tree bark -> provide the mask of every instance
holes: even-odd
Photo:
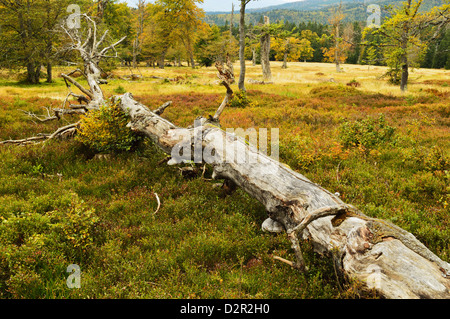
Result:
[[[403,51],[404,52],[402,57],[401,58],[401,69],[402,67],[401,79],[400,88],[402,92],[406,91],[407,89],[407,84],[409,76],[409,64],[407,50],[408,44],[408,40],[406,37],[406,31],[404,36],[403,34],[403,38],[401,46]]]
[[[167,52],[167,48],[164,48],[159,57],[158,62],[158,66],[160,69],[164,69],[165,67],[165,57]]]
[[[92,61],[86,60],[85,68],[85,72],[88,84],[92,93],[92,101],[90,102],[91,106],[95,107],[99,107],[103,103],[104,99],[104,95],[102,90],[99,84],[99,80],[101,76],[101,72],[96,63]]]
[[[28,62],[27,67],[27,82],[31,84],[39,84],[40,80],[40,76],[41,64],[38,62],[30,61],[32,62]]]
[[[245,74],[246,70],[245,59],[245,8],[248,0],[241,0],[240,14],[239,25],[239,51],[240,69],[240,73],[239,77],[238,86],[239,90],[244,91],[246,91],[245,86]]]
[[[47,62],[47,69],[46,67],[47,73],[47,83],[52,83],[53,79],[52,74],[52,64],[49,60],[49,62]]]
[[[262,35],[260,40],[261,48],[261,62],[263,77],[263,81],[271,81],[272,79],[271,69],[270,64],[270,34],[267,33]],[[269,19],[269,18],[265,16],[264,19],[264,24],[268,26],[270,24]]]
[[[368,288],[373,288],[387,298],[450,298],[450,264],[443,261],[430,251],[411,234],[389,222],[368,217],[352,206],[344,203],[339,197],[271,158],[261,153],[253,146],[241,139],[220,129],[216,124],[210,125],[206,119],[201,120],[202,125],[189,129],[178,127],[152,112],[145,106],[134,100],[130,93],[116,98],[123,110],[128,112],[131,118],[129,128],[150,138],[165,152],[172,155],[172,160],[168,164],[175,164],[179,162],[173,157],[173,152],[181,144],[191,147],[195,144],[203,146],[202,150],[204,155],[214,153],[214,160],[209,162],[213,169],[213,178],[230,180],[264,205],[272,222],[287,232],[296,256],[296,261],[287,263],[300,270],[308,269],[303,260],[299,244],[299,239],[309,239],[316,252],[333,256],[338,268],[351,278],[360,280]],[[224,160],[227,153],[238,154],[233,160]],[[193,135],[201,139],[197,144]]]
[[[252,65],[255,66],[256,66],[256,48],[253,47],[251,48],[252,52]]]
[[[340,33],[340,28],[339,21],[336,26],[335,52],[335,56],[336,72],[340,73],[341,72],[340,61],[340,45],[339,41]]]
[[[286,50],[284,53],[283,60],[282,69],[286,69],[287,67],[287,59],[288,53]]]
[[[405,91],[407,90],[407,86],[409,75],[409,73],[407,61],[402,64],[402,68],[401,83],[400,85],[401,91]]]
[[[133,46],[133,51],[132,55],[133,59],[132,60],[132,66],[133,68],[137,68],[137,54],[135,46],[135,43]]]

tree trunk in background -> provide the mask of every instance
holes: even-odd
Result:
[[[256,66],[256,53],[257,55],[256,51],[256,48],[252,47],[252,65],[255,66]]]
[[[191,65],[192,69],[195,69],[196,67],[195,58],[194,60],[194,55],[193,51],[190,37],[187,37],[187,48]]]
[[[103,20],[104,12],[108,0],[97,0],[97,16],[100,21]]]
[[[409,75],[409,69],[408,65],[407,56],[402,63],[402,68],[401,83],[400,85],[401,91],[405,91],[407,90],[407,86]]]
[[[401,47],[404,53],[403,54],[401,58],[401,70],[402,68],[401,79],[400,88],[402,92],[406,91],[407,89],[407,85],[409,74],[409,65],[407,49],[408,49],[408,45],[407,32],[404,33],[406,34],[402,35],[402,40]]]
[[[282,69],[286,69],[287,67],[287,60],[288,52],[286,51],[285,50],[283,60]]]
[[[336,72],[341,72],[340,63],[340,44],[339,40],[340,34],[340,27],[339,23],[338,22],[336,26],[336,30],[335,49],[335,56]]]
[[[49,62],[48,61],[46,69],[47,71],[47,78],[46,82],[48,83],[52,83],[52,64],[53,63]]]
[[[158,60],[158,66],[160,69],[164,69],[165,65],[165,57],[167,52],[167,48],[164,48],[163,52],[161,52],[161,53]]]
[[[232,4],[232,9],[230,21],[230,31],[229,29],[230,35],[229,33],[230,38],[229,49],[227,53],[227,59],[230,59],[230,53],[232,52],[233,36],[233,32],[234,14],[234,4]],[[232,63],[230,65],[232,73],[234,74],[234,67]],[[234,59],[235,58],[231,59],[234,60]]]
[[[31,84],[38,84],[40,81],[40,74],[41,64],[37,62],[32,61],[27,63],[27,77],[26,81]]]
[[[261,62],[263,77],[263,81],[271,81],[272,77],[270,65],[270,34],[267,33],[262,36],[260,40],[261,46]],[[270,24],[269,17],[264,16],[264,22],[265,26]]]
[[[52,56],[53,44],[51,39],[49,39],[47,43],[46,58],[47,59],[46,64],[47,79],[46,80],[47,83],[52,83],[52,78],[53,80],[52,73],[53,70],[52,65]]]
[[[132,62],[132,66],[133,68],[137,68],[137,56],[135,44],[133,44]]]
[[[238,84],[239,90],[244,91],[246,91],[245,86],[245,74],[246,70],[245,61],[245,9],[247,2],[246,0],[241,0],[240,14],[239,27],[239,52],[240,68],[240,72]]]

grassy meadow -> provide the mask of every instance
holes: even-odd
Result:
[[[211,171],[189,178],[183,177],[178,167],[170,167],[160,162],[166,157],[150,141],[144,141],[132,151],[99,158],[88,148],[73,139],[26,146],[0,146],[0,298],[269,298],[283,299],[324,298],[378,298],[375,293],[361,289],[361,284],[337,276],[330,258],[314,253],[308,241],[301,243],[310,272],[302,274],[273,259],[273,254],[293,261],[294,256],[285,234],[276,235],[262,232],[261,225],[267,215],[262,205],[241,190],[225,198],[210,179]],[[343,200],[358,207],[368,215],[388,220],[411,232],[445,261],[450,259],[450,70],[417,69],[412,71],[408,91],[404,93],[381,77],[386,68],[344,64],[344,73],[336,73],[334,64],[318,63],[288,63],[288,69],[281,69],[281,62],[272,62],[273,84],[262,85],[246,83],[249,103],[244,107],[228,107],[220,118],[223,128],[280,128],[280,157],[283,162],[332,192],[339,192]],[[153,109],[170,100],[174,103],[163,116],[179,126],[193,125],[194,118],[214,113],[225,95],[225,89],[217,83],[216,69],[212,68],[169,67],[164,70],[141,67],[136,73],[144,77],[137,81],[126,81],[119,77],[131,74],[128,68],[113,70],[115,77],[103,88],[107,96],[127,91],[133,93],[135,98]],[[68,115],[58,123],[35,123],[23,111],[45,114],[45,107],[60,107],[68,93],[60,77],[54,83],[31,86],[18,83],[16,75],[3,70],[0,74],[0,140],[24,138],[42,132],[50,133],[58,127],[76,120]],[[66,267],[75,263],[81,267],[81,289],[68,289]],[[261,67],[248,64],[247,79],[261,80]],[[175,78],[179,81],[164,81],[150,76]],[[158,205],[155,194],[161,199],[161,208],[155,213]],[[347,86],[352,81],[358,83],[357,87]],[[66,70],[59,67],[54,75]]]

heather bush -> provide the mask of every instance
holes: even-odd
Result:
[[[124,113],[117,103],[109,102],[98,109],[91,111],[81,118],[80,128],[76,137],[78,141],[88,146],[98,152],[117,152],[130,151],[141,138],[131,131],[127,126],[129,119],[128,115]]]
[[[377,118],[368,117],[364,119],[353,121],[344,121],[342,125],[340,126],[339,135],[341,141],[345,147],[363,147],[368,150],[375,148],[379,145],[390,142],[392,141],[395,133],[395,128],[386,123],[384,115],[381,115]]]

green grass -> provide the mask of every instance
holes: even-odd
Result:
[[[107,160],[96,159],[93,152],[75,141],[55,141],[47,144],[27,147],[0,146],[0,298],[354,298],[371,298],[377,295],[361,290],[360,284],[337,278],[330,257],[314,253],[310,243],[302,242],[305,258],[311,270],[304,275],[273,259],[273,254],[292,261],[294,257],[287,236],[263,233],[259,227],[267,215],[263,206],[241,190],[222,199],[220,189],[212,187],[213,182],[197,177],[190,180],[182,177],[178,168],[158,163],[166,156],[146,140],[133,152],[116,154]],[[411,232],[443,259],[448,261],[450,253],[450,212],[449,95],[436,99],[432,92],[401,96],[344,87],[335,84],[283,84],[277,94],[276,85],[249,88],[248,93],[250,103],[244,108],[227,108],[223,114],[221,122],[224,128],[280,127],[282,161],[331,191],[340,193],[343,200],[360,208],[368,215],[389,220]],[[175,102],[163,115],[178,125],[187,126],[199,115],[213,114],[223,97],[223,90],[207,88],[196,91],[200,83],[168,84],[151,82],[151,93],[140,92],[135,97],[153,109],[170,99]],[[33,97],[20,86],[4,88],[17,91],[14,97],[4,95],[0,102],[0,139],[21,138],[41,132],[49,132],[62,123],[34,124],[20,110],[42,112],[42,106],[59,106],[60,102],[47,97]],[[82,270],[81,289],[68,289],[66,267],[77,263]],[[361,143],[346,143],[341,137],[350,129],[359,129],[358,141],[370,141]],[[388,139],[378,131],[386,127],[395,129]],[[156,192],[161,200],[161,209],[156,213]],[[110,90],[127,84],[116,80]],[[383,114],[383,126],[372,125]],[[57,82],[52,89],[58,93],[62,88]],[[193,82],[201,80],[201,74],[191,78]],[[211,172],[207,169],[205,177],[210,178]]]

